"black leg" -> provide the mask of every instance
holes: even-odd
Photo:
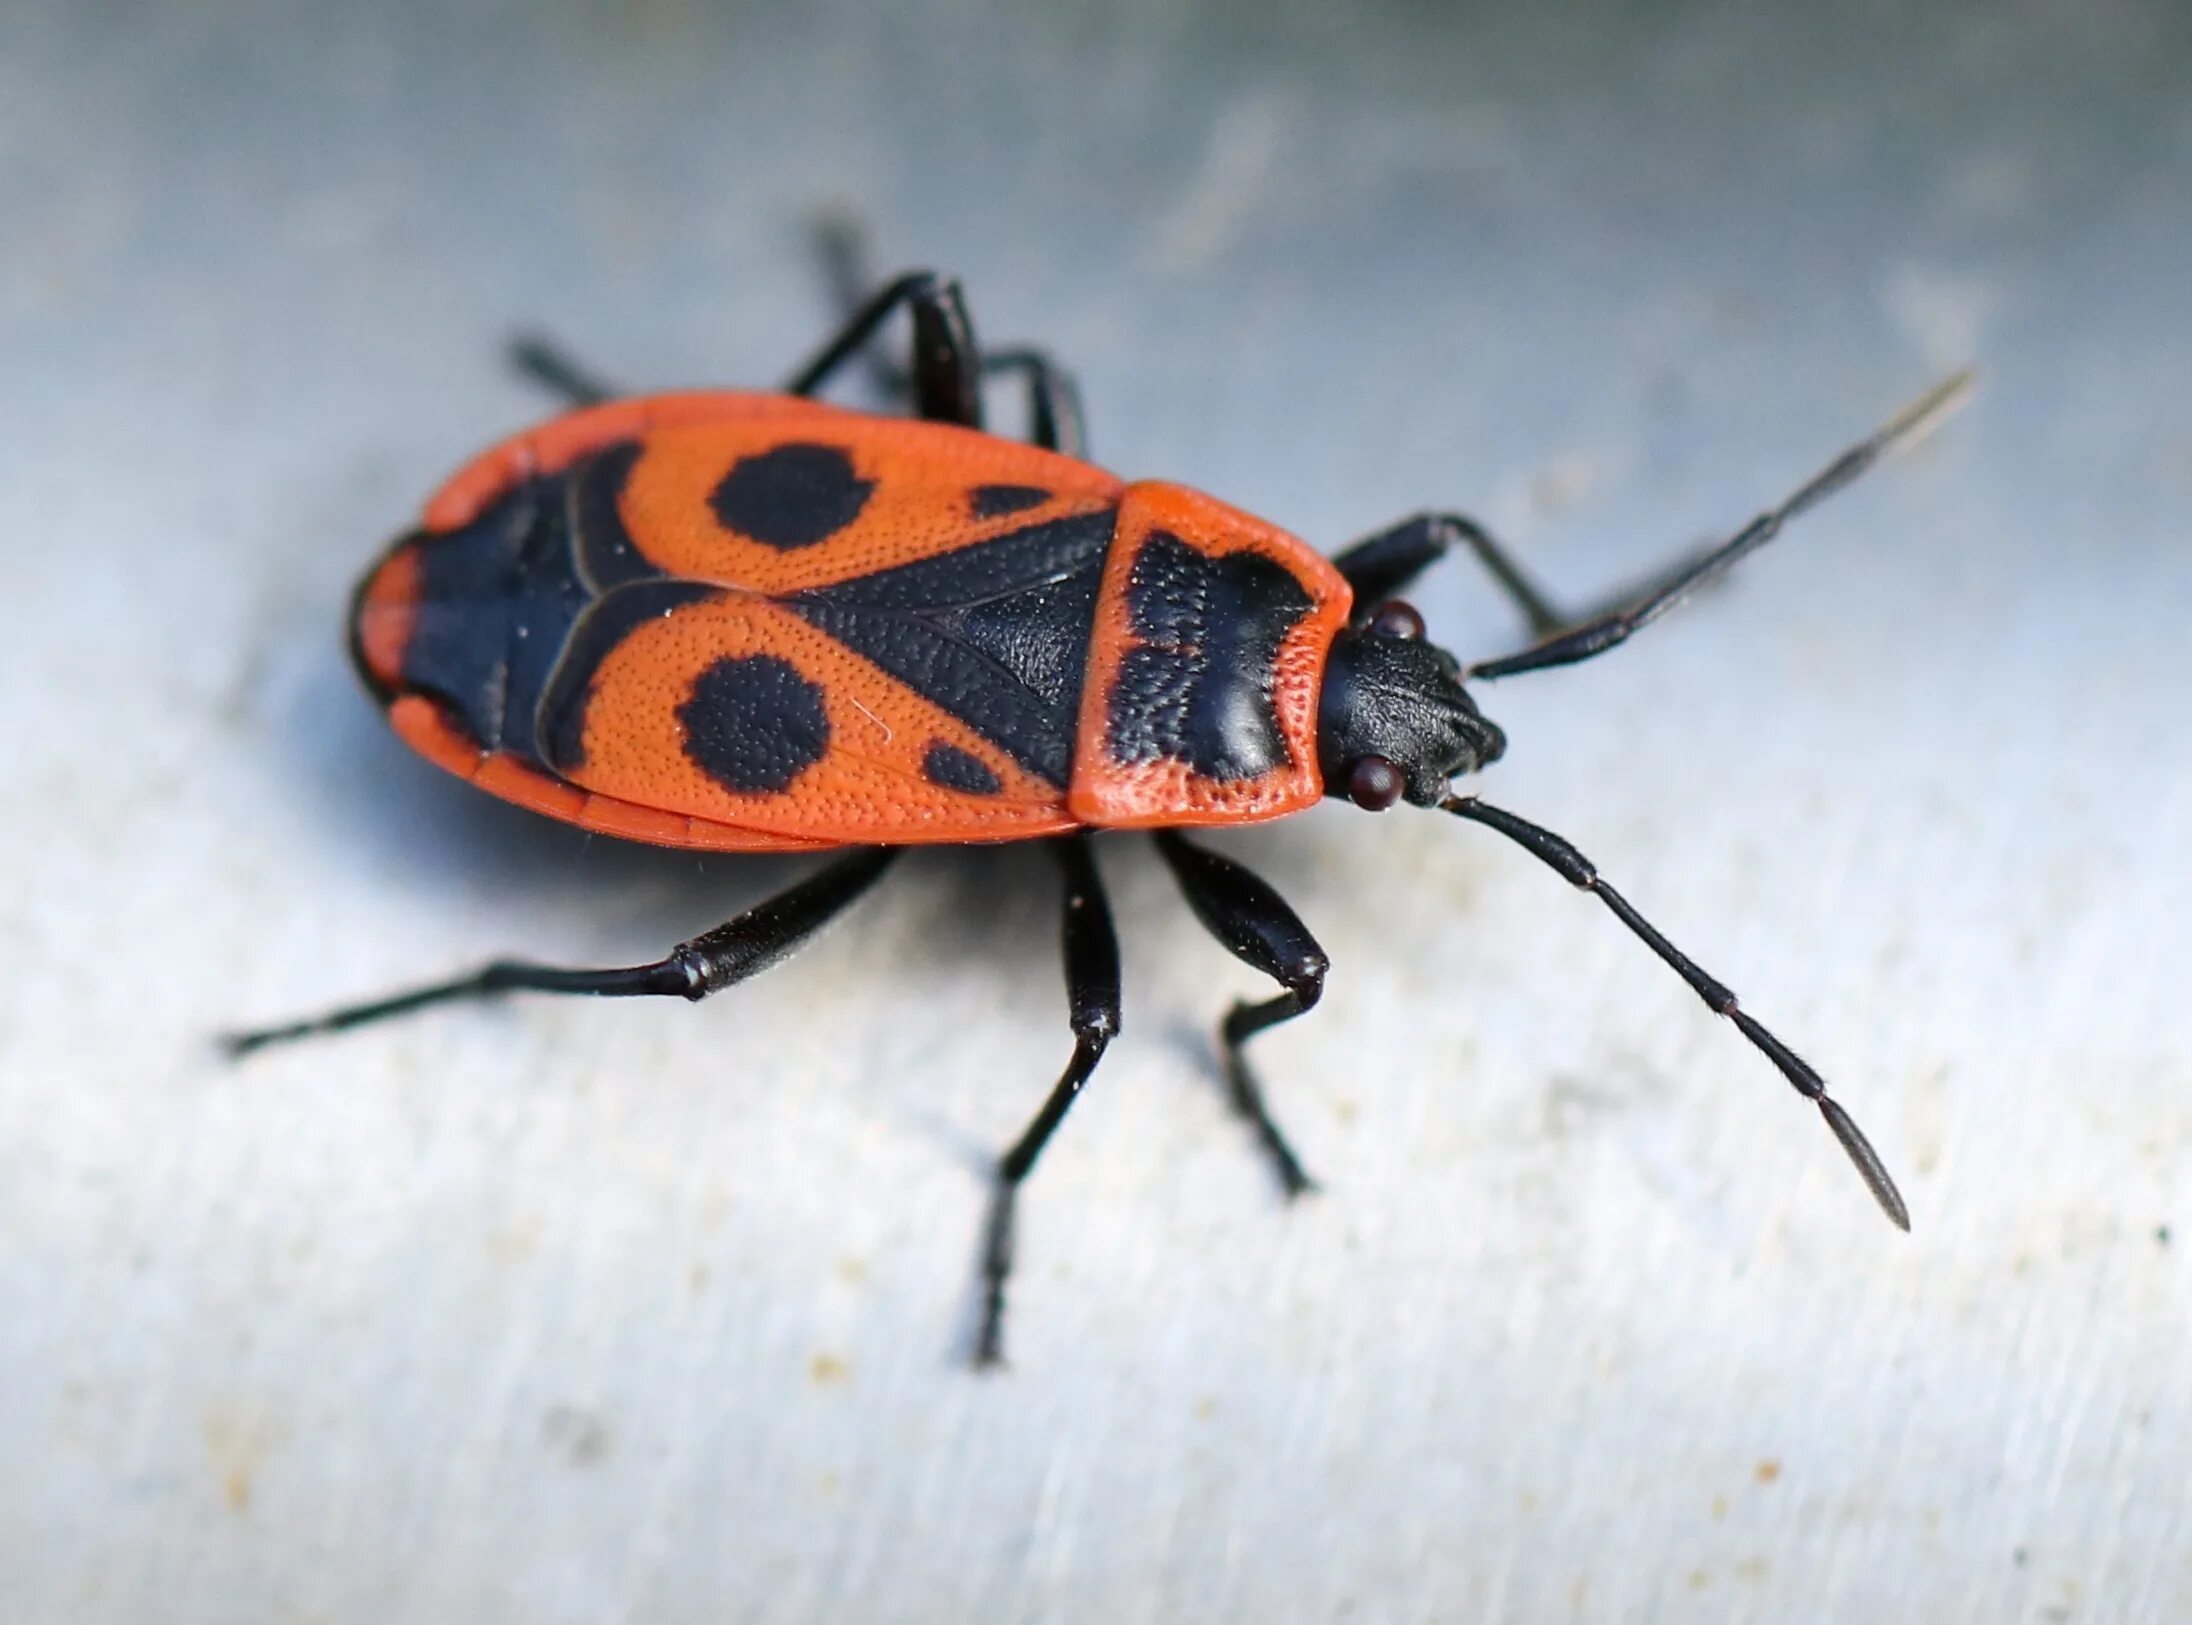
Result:
[[[1037,446],[1085,459],[1087,442],[1078,389],[1071,373],[1045,352],[1023,345],[982,354],[977,365],[984,376],[1024,375],[1029,397],[1029,439]],[[850,321],[864,309],[876,284],[864,230],[851,218],[834,214],[819,221],[816,234],[818,253],[832,297]],[[911,377],[871,338],[863,354],[877,389],[886,396],[903,397],[911,387]]]
[[[341,1009],[310,1019],[223,1036],[222,1045],[237,1058],[267,1045],[342,1030],[438,1004],[520,990],[612,996],[679,996],[695,1001],[774,966],[868,890],[897,854],[896,848],[870,848],[843,856],[810,878],[715,929],[689,941],[655,963],[625,968],[597,969],[558,968],[517,961],[497,961],[468,976]]]
[[[612,388],[600,376],[544,335],[529,332],[513,339],[507,351],[508,362],[522,376],[575,409],[597,405],[626,392]]]
[[[983,1307],[975,1351],[977,1366],[1001,1365],[1005,1288],[1013,1263],[1017,1193],[1120,1028],[1121,980],[1118,947],[1107,900],[1085,836],[1074,836],[1051,844],[1064,872],[1063,950],[1074,1052],[1046,1101],[1018,1140],[999,1160],[982,1253]]]
[[[1457,542],[1468,547],[1523,616],[1532,635],[1544,640],[1632,606],[1688,577],[1720,547],[1717,542],[1695,549],[1642,579],[1614,591],[1573,612],[1562,612],[1499,542],[1474,521],[1458,514],[1421,514],[1350,546],[1333,560],[1355,589],[1353,623],[1365,625],[1374,612],[1446,555]]]
[[[838,333],[783,386],[785,393],[804,396],[816,393],[843,364],[860,354],[884,322],[902,306],[909,310],[913,322],[912,371],[915,410],[920,417],[980,428],[982,420],[977,349],[958,283],[927,270],[904,273],[872,296],[851,315]]]
[[[1553,635],[1515,654],[1472,665],[1467,676],[1494,679],[1581,661],[1611,649],[1775,537],[1787,522],[1852,483],[1898,443],[1908,439],[1935,421],[1967,393],[1972,375],[1963,371],[1945,380],[1867,439],[1850,448],[1774,508],[1759,515],[1726,540],[1699,553],[1670,576],[1664,576],[1640,598]]]
[[[1349,546],[1333,560],[1355,591],[1355,623],[1365,623],[1378,605],[1395,595],[1458,544],[1469,548],[1527,620],[1533,635],[1550,635],[1568,622],[1530,577],[1486,530],[1465,516],[1447,513],[1420,514]]]
[[[1029,401],[1029,440],[1037,446],[1085,461],[1087,454],[1087,437],[1078,388],[1073,376],[1045,352],[1024,346],[985,353],[980,362],[984,375],[1020,374],[1025,377]]]
[[[1247,869],[1168,831],[1156,835],[1158,846],[1200,922],[1237,958],[1281,983],[1286,991],[1261,1003],[1238,1002],[1221,1023],[1220,1038],[1226,1078],[1235,1107],[1253,1128],[1289,1198],[1315,1187],[1268,1112],[1258,1080],[1241,1052],[1245,1042],[1258,1033],[1303,1014],[1318,1003],[1329,964],[1324,952],[1292,910],[1273,889]]]

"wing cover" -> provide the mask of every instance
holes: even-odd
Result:
[[[535,777],[497,792],[571,817],[542,784],[565,784],[591,800],[787,841],[983,840],[1072,827],[1065,805],[1092,621],[1121,486],[1107,474],[1066,458],[942,425],[862,416],[802,402],[762,411],[766,398],[726,396],[623,402],[564,419],[494,450],[429,505],[448,527],[414,538],[407,567],[362,596],[380,620],[406,628],[400,687],[441,700],[457,737],[517,759]],[[511,477],[500,491],[483,490],[479,465]]]
[[[873,663],[787,605],[754,594],[719,590],[631,621],[582,676],[552,688],[543,732],[557,747],[550,768],[574,785],[625,801],[764,832],[849,843],[1003,839],[1071,828],[1063,794],[955,714],[901,682],[877,682]],[[593,612],[617,613],[620,599],[660,589],[623,588]]]

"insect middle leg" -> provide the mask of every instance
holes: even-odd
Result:
[[[870,343],[884,322],[902,305],[910,310],[914,326],[911,383],[919,416],[979,428],[982,421],[978,376],[985,364],[975,352],[972,330],[957,282],[923,270],[900,276],[853,311],[840,331],[783,387],[786,394],[812,396],[852,357]],[[575,409],[596,405],[625,393],[553,341],[539,334],[523,334],[511,343],[509,362],[524,376]],[[1038,429],[1063,423],[1078,426],[1078,409],[1069,385],[1050,379],[1048,365],[1024,352],[1002,352],[991,365],[999,371],[1033,369]],[[1053,440],[1060,430],[1048,427]]]
[[[1037,446],[1080,459],[1087,456],[1087,439],[1078,388],[1072,373],[1042,349],[1019,345],[980,353],[977,365],[983,377],[1017,375],[1025,379],[1029,404],[1028,439]],[[815,242],[833,298],[850,318],[864,307],[875,282],[865,229],[853,218],[834,214],[819,222]],[[911,376],[871,339],[865,360],[877,388],[886,395],[904,398],[912,383]]]
[[[812,396],[850,359],[863,350],[888,318],[902,306],[910,310],[913,326],[911,382],[916,410],[921,417],[979,428],[982,422],[979,376],[982,367],[958,282],[925,270],[902,274],[853,310],[840,330],[783,387],[784,394]],[[513,341],[507,353],[511,364],[523,375],[575,409],[596,405],[625,393],[546,336],[525,333]],[[1079,422],[1068,383],[1063,404],[1038,402],[1037,423]],[[1019,352],[1006,352],[998,360],[999,371],[1027,365]]]
[[[919,416],[976,427],[983,425],[979,377],[1015,375],[1025,378],[1029,401],[1029,438],[1035,445],[1081,459],[1086,456],[1085,422],[1075,381],[1046,351],[1020,346],[979,354],[957,282],[929,272],[911,272],[866,300],[848,300],[848,315],[841,331],[785,386],[787,394],[812,395],[856,353],[869,350],[885,320],[903,303],[913,312],[913,368],[907,371],[876,358],[870,360],[885,391],[895,394],[911,393]],[[507,358],[517,371],[571,408],[594,406],[626,393],[554,341],[539,334],[523,334],[511,343]]]
[[[982,1253],[983,1306],[974,1354],[978,1367],[1001,1364],[1005,1288],[1013,1263],[1017,1195],[1051,1137],[1078,1096],[1121,1024],[1121,977],[1118,948],[1109,906],[1086,836],[1073,836],[1050,844],[1064,871],[1062,940],[1074,1054],[1036,1116],[998,1163]]]
[[[1285,991],[1263,1002],[1238,1002],[1221,1022],[1220,1037],[1225,1075],[1234,1106],[1255,1131],[1287,1196],[1294,1197],[1314,1189],[1314,1184],[1268,1111],[1259,1082],[1242,1052],[1248,1038],[1305,1013],[1320,999],[1329,962],[1321,947],[1277,892],[1246,868],[1167,831],[1156,835],[1157,844],[1197,918],[1235,957],[1279,982]]]
[[[439,1004],[521,990],[606,996],[678,996],[696,1001],[776,965],[865,893],[897,855],[896,848],[859,849],[721,926],[683,944],[658,961],[631,967],[595,969],[553,967],[519,961],[495,961],[470,974],[294,1022],[224,1035],[220,1043],[237,1058],[269,1045],[343,1030]]]
[[[914,406],[918,416],[980,429],[983,420],[979,376],[979,354],[958,282],[932,271],[916,270],[903,273],[874,293],[851,313],[838,333],[782,386],[785,393],[804,397],[816,393],[842,366],[862,352],[886,320],[903,306],[912,320],[911,373]]]

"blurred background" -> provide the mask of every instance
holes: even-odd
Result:
[[[2192,592],[2192,14],[2167,0],[1939,5],[972,4],[123,4],[14,0],[0,12],[0,648],[0,1621],[2191,1619],[2192,776],[2181,652]],[[1292,898],[1336,962],[1324,1008],[1258,1047],[1275,1103],[1326,1192],[1286,1212],[1214,1081],[1210,1023],[1253,980],[1196,928],[1142,842],[1102,845],[1127,956],[1126,1031],[1028,1190],[1008,1376],[965,1374],[985,1165],[1027,1119],[1067,1052],[1051,868],[1033,853],[925,854],[800,962],[696,1010],[533,1001],[443,1013],[229,1068],[206,1036],[517,949],[574,963],[650,957],[799,871],[618,848],[490,802],[408,755],[356,690],[338,643],[348,583],[456,462],[550,408],[498,360],[515,326],[542,326],[633,387],[779,379],[831,323],[810,229],[819,208],[864,214],[884,260],[956,271],[989,338],[1046,342],[1080,371],[1099,461],[1198,484],[1331,547],[1426,504],[1474,511],[1578,599],[1744,518],[1958,362],[1984,369],[1973,407],[1617,656],[1483,695],[1515,743],[1486,792],[1561,831],[1827,1073],[1904,1182],[1916,1229],[1897,1236],[1773,1072],[1584,898],[1480,830],[1338,807],[1223,841]],[[1417,594],[1437,636],[1470,657],[1518,637],[1483,581],[1458,564]]]

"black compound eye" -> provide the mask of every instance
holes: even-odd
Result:
[[[1372,634],[1394,639],[1421,640],[1426,634],[1426,625],[1421,615],[1412,605],[1400,600],[1393,600],[1380,605],[1374,612],[1369,623],[1369,629]]]
[[[1397,765],[1384,757],[1372,755],[1357,759],[1349,768],[1348,798],[1358,806],[1371,811],[1385,811],[1400,800],[1406,789],[1406,775]]]

